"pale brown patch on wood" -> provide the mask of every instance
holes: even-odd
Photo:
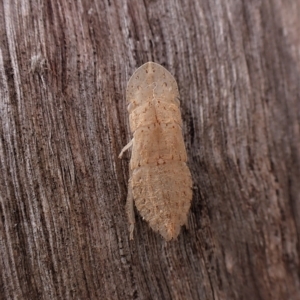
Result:
[[[131,176],[128,189],[127,211],[130,224],[130,238],[133,238],[134,219],[133,208],[133,199],[140,214],[149,224],[153,230],[158,231],[167,241],[177,237],[180,231],[180,227],[186,223],[192,197],[192,182],[190,172],[186,164],[187,156],[181,129],[182,123],[178,99],[179,94],[177,84],[174,78],[164,67],[152,62],[148,62],[137,69],[128,82],[127,93],[127,99],[130,104],[128,109],[131,129],[134,136],[131,142],[132,147],[132,155],[130,163],[130,172]],[[129,148],[125,146],[120,155]]]

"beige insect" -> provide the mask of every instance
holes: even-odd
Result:
[[[153,230],[158,231],[167,241],[177,237],[183,224],[187,224],[187,217],[192,197],[192,182],[190,172],[186,164],[187,156],[182,133],[182,121],[179,107],[180,103],[178,99],[179,95],[177,84],[173,76],[162,66],[152,62],[148,62],[137,69],[128,82],[126,97],[129,104],[128,108],[129,114],[130,127],[134,137],[122,150],[119,156],[121,158],[124,152],[132,146],[132,154],[130,162],[130,175],[126,208],[130,225],[130,239],[133,239],[133,232],[135,222],[133,200],[141,216],[148,222]]]

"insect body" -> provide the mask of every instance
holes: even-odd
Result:
[[[133,239],[133,233],[135,220],[133,202],[142,216],[149,224],[153,230],[157,231],[167,240],[177,237],[182,225],[186,224],[192,196],[192,182],[190,172],[186,164],[187,156],[182,134],[182,122],[178,98],[179,94],[177,84],[173,76],[163,66],[149,61],[136,70],[128,82],[126,97],[129,104],[128,109],[129,113],[130,127],[134,138],[124,147],[119,156],[121,158],[125,150],[132,146],[132,154],[130,162],[130,175],[126,208],[130,224],[130,239]]]

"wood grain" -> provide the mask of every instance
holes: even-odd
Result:
[[[0,197],[0,299],[277,299],[299,299],[300,287],[299,271],[300,205],[300,35],[300,2],[295,0],[239,1],[192,0],[174,1],[125,1],[3,0],[0,4]],[[134,70],[147,61],[159,62],[175,76],[179,87],[184,134],[194,186],[188,229],[182,230],[177,241],[166,243],[136,214],[136,237],[130,243],[124,208],[127,190],[129,155],[121,162],[117,155],[130,138],[125,96],[126,84]]]

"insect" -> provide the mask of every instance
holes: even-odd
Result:
[[[132,152],[129,169],[130,177],[128,187],[128,193],[126,207],[129,223],[130,239],[133,239],[133,234],[135,221],[134,210],[134,204],[141,215],[149,224],[152,229],[160,233],[167,241],[177,237],[180,231],[181,226],[187,223],[187,217],[192,197],[192,181],[190,172],[187,166],[187,156],[182,133],[182,122],[178,99],[179,95],[177,83],[173,76],[162,66],[153,62],[147,62],[136,70],[128,82],[126,94],[128,105],[130,127],[134,137],[122,150],[118,158],[122,158],[123,152],[132,147]]]

